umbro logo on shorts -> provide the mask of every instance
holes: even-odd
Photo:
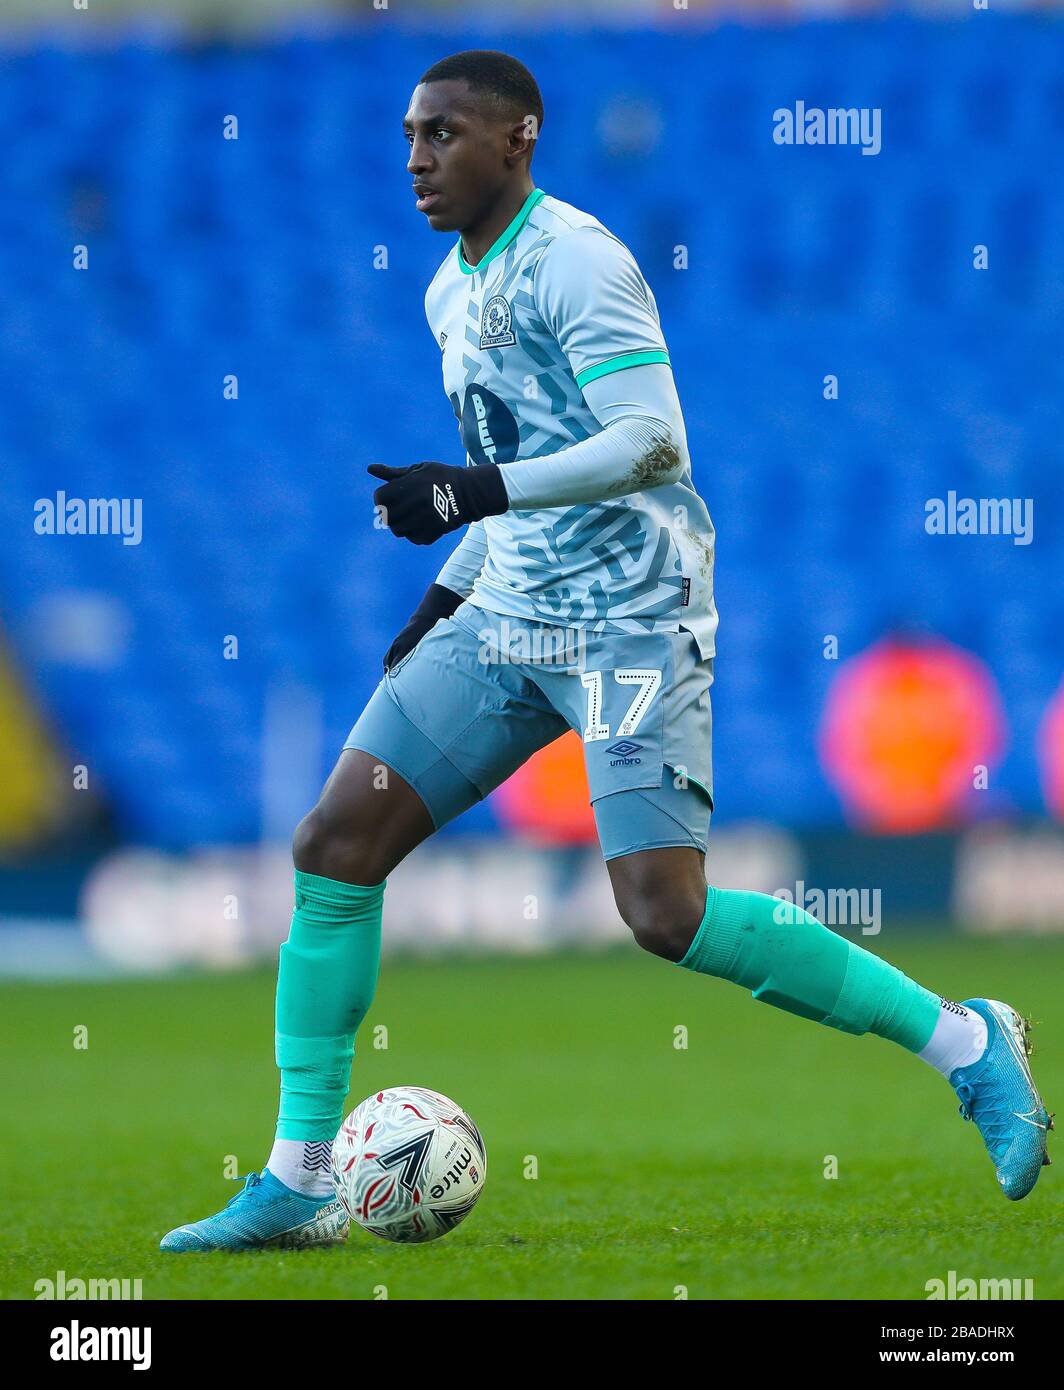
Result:
[[[641,763],[641,759],[632,755],[643,750],[643,745],[629,740],[622,739],[606,748],[606,752],[614,755],[610,762],[610,767],[635,765]]]

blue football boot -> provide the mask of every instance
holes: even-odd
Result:
[[[288,1188],[266,1169],[261,1173],[250,1173],[241,1189],[219,1213],[194,1223],[176,1228],[161,1239],[160,1250],[175,1252],[225,1250],[234,1251],[261,1248],[296,1248],[333,1244],[345,1239],[348,1231],[348,1215],[336,1197],[308,1197]]]
[[[988,1034],[986,1050],[978,1060],[967,1066],[954,1069],[949,1078],[961,1101],[960,1112],[965,1119],[975,1122],[995,1167],[997,1179],[1007,1198],[1019,1201],[1033,1189],[1042,1166],[1048,1165],[1047,1134],[1054,1127],[1035,1085],[1027,1058],[1031,1051],[1028,1022],[1009,1005],[990,999],[969,999],[962,1006],[979,1014],[986,1022]]]

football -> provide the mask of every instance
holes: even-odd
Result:
[[[422,1243],[437,1239],[462,1222],[479,1199],[486,1179],[486,1152],[479,1129],[462,1108],[446,1096],[423,1087],[398,1087],[380,1091],[362,1101],[343,1122],[332,1147],[332,1174],[336,1193],[352,1221],[374,1234],[397,1243]]]

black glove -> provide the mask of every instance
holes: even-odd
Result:
[[[374,504],[383,509],[387,526],[396,536],[406,538],[419,545],[430,545],[443,535],[467,523],[508,511],[509,502],[499,465],[456,467],[433,462],[425,462],[409,467],[399,468],[376,464],[369,466],[368,473],[384,482],[373,494]]]
[[[417,608],[401,631],[395,638],[384,657],[384,668],[387,673],[408,654],[426,632],[430,630],[440,618],[449,617],[463,601],[462,597],[444,586],[432,583]]]

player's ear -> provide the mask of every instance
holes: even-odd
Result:
[[[511,127],[509,135],[507,153],[514,161],[526,156],[530,159],[539,135],[540,123],[534,113],[529,113]]]

